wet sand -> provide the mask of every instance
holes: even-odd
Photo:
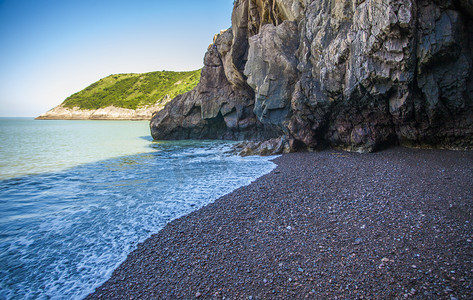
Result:
[[[138,246],[105,284],[98,288],[87,299],[320,299],[346,298],[351,299],[413,298],[424,299],[473,299],[473,151],[420,150],[401,148],[393,148],[373,154],[361,154],[330,150],[314,153],[296,153],[284,155],[274,160],[279,166],[272,172],[195,212],[173,221],[162,230]]]

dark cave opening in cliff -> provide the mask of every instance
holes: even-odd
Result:
[[[219,111],[216,117],[212,118],[207,121],[208,123],[208,129],[207,136],[212,139],[223,139],[225,134],[227,130],[227,126],[225,122],[224,118],[221,112]]]

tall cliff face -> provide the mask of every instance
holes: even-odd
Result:
[[[473,147],[473,14],[471,1],[401,0],[240,0],[235,3],[232,18],[232,28],[216,36],[205,57],[205,65],[199,85],[192,91],[175,99],[153,118],[150,126],[154,139],[208,138],[247,139],[266,139],[280,137],[287,145],[286,149],[313,148],[328,145],[354,150],[371,151],[383,146],[398,143],[402,144],[469,148]]]

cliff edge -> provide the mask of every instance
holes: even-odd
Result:
[[[174,99],[153,117],[150,125],[153,139],[209,138],[262,140],[271,139],[270,146],[278,145],[276,152],[332,146],[357,151],[372,151],[393,144],[454,148],[473,148],[473,6],[471,1],[403,0],[297,0],[237,0],[234,5],[231,28],[216,35],[205,56],[201,80],[195,89]]]

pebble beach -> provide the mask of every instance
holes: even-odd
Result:
[[[312,153],[293,153],[280,156],[273,161],[279,166],[270,173],[194,212],[171,222],[163,229],[139,245],[113,273],[112,277],[85,299],[338,299],[473,299],[473,151],[426,150],[397,147],[371,154],[362,154],[331,150]]]

